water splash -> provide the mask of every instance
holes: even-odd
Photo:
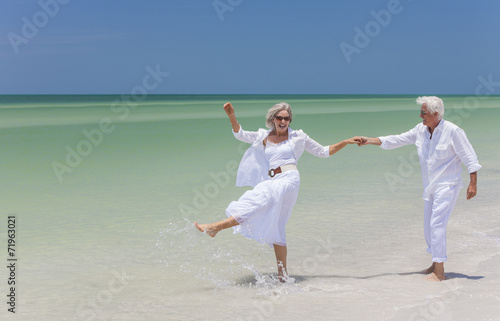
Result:
[[[211,281],[215,284],[216,288],[234,286],[238,286],[236,281],[237,277],[248,270],[255,274],[256,272],[254,266],[239,255],[233,253],[230,248],[219,247],[203,233],[199,232],[190,221],[184,220],[183,222],[169,223],[167,227],[159,232],[157,239],[156,246],[165,256],[164,263],[180,272],[189,274],[198,279]]]
[[[236,254],[228,247],[217,246],[215,242],[204,233],[200,233],[188,219],[180,222],[172,222],[157,234],[156,246],[164,256],[161,263],[177,272],[188,274],[200,280],[209,281],[215,285],[215,290],[222,288],[229,288],[244,287],[256,289],[259,296],[274,297],[290,293],[299,289],[296,285],[294,277],[287,277],[283,283],[276,274],[265,274],[258,270],[255,265],[240,255]],[[252,276],[248,276],[249,271]]]

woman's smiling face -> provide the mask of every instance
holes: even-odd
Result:
[[[290,118],[289,113],[285,110],[280,110],[275,116],[274,120],[273,120],[277,134],[283,134],[287,132],[288,130],[288,126],[290,122]]]

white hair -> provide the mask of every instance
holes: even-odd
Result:
[[[272,129],[272,130],[276,130],[275,125],[273,121],[275,118],[277,113],[278,113],[283,110],[285,110],[288,112],[290,119],[290,124],[292,121],[292,112],[291,107],[288,103],[282,102],[277,104],[276,104],[268,110],[268,112],[266,118],[266,127]]]
[[[422,105],[422,104],[426,104],[426,105],[428,112],[433,113],[437,112],[438,113],[438,117],[440,120],[443,118],[444,112],[444,105],[443,100],[435,96],[423,96],[416,99],[416,103]]]

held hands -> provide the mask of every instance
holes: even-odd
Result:
[[[358,146],[362,146],[360,145],[364,143],[363,142],[362,137],[354,136],[356,137],[353,137],[344,141],[348,144],[358,144]]]
[[[379,145],[379,147],[382,143],[380,139],[376,137],[368,137],[360,136],[362,137],[355,136],[360,140],[357,142],[358,146],[371,145]]]
[[[366,137],[359,137],[358,136],[359,140],[357,143],[359,147],[364,146],[362,145],[367,145],[368,143],[368,138]]]
[[[348,144],[356,144],[359,146],[365,145],[368,144],[368,139],[369,138],[365,137],[356,136],[346,140],[344,141]]]
[[[357,136],[341,141],[340,142],[329,146],[329,154],[330,156],[334,154],[349,144],[357,144],[359,145],[363,143],[362,138]]]

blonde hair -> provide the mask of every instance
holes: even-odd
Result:
[[[438,118],[442,120],[444,113],[444,105],[443,100],[435,96],[423,96],[417,98],[416,103],[421,105],[425,103],[427,108],[428,112],[433,113],[437,112],[438,114]]]
[[[291,107],[288,103],[282,102],[277,104],[276,104],[268,110],[268,112],[266,118],[266,127],[271,129],[274,130],[276,129],[273,121],[275,118],[277,113],[278,113],[283,110],[285,110],[288,112],[290,119],[290,124],[292,121],[292,111]]]

